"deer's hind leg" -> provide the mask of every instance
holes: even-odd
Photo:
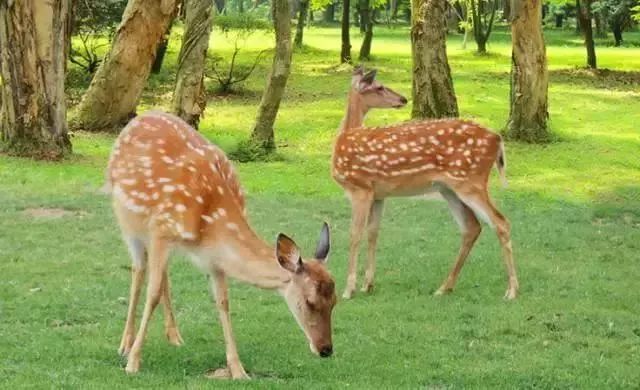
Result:
[[[161,300],[164,310],[164,316],[165,334],[170,344],[177,346],[181,346],[184,342],[179,332],[172,306],[171,298],[170,281],[168,275],[168,269],[165,269],[162,282],[162,296]]]
[[[458,224],[461,232],[462,238],[460,249],[453,267],[447,277],[439,288],[434,295],[441,295],[451,292],[455,286],[459,274],[472,248],[481,232],[481,226],[472,209],[462,202],[458,196],[451,190],[446,188],[441,190],[442,195],[448,203],[451,213]]]
[[[472,209],[477,216],[485,221],[495,230],[500,242],[502,249],[503,258],[507,272],[508,280],[508,286],[504,297],[507,299],[516,299],[519,286],[514,262],[510,232],[510,223],[492,203],[486,190],[478,193],[460,195],[462,201]]]
[[[123,333],[118,351],[120,355],[124,356],[128,354],[135,340],[135,332],[136,310],[140,295],[141,288],[144,280],[146,264],[146,249],[143,241],[133,237],[124,237],[125,241],[132,259],[131,276],[132,274],[127,316]]]

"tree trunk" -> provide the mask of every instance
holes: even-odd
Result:
[[[171,22],[167,28],[167,29],[163,35],[161,40],[156,51],[156,55],[151,68],[151,73],[156,74],[160,73],[165,56],[168,46],[172,26]]]
[[[212,25],[213,2],[209,0],[185,0],[184,5],[186,9],[185,26],[181,49],[179,55],[175,89],[172,102],[173,112],[197,129],[200,117],[206,106],[206,99],[204,95],[204,68]]]
[[[55,0],[45,1],[24,0],[20,1],[0,1],[0,80],[0,129],[2,148],[11,155],[48,159],[58,159],[71,153],[71,144],[67,133],[66,106],[64,87],[66,64],[69,46],[69,30],[70,0]]]
[[[110,52],[104,58],[78,108],[77,121],[80,127],[87,130],[105,130],[120,126],[131,118],[135,113],[137,105],[151,68],[158,44],[172,19],[176,8],[176,0],[129,0],[121,22],[115,34]]]
[[[511,1],[513,0],[502,0],[504,1],[503,6],[503,19],[506,21],[510,21],[511,19]]]
[[[412,70],[413,74],[412,93],[413,99],[412,118],[433,118],[454,117],[458,116],[458,108],[446,52],[446,37],[445,12],[447,4],[447,0],[412,0],[412,21],[411,34],[413,66]]]
[[[597,12],[594,17],[596,30],[596,36],[599,38],[606,38],[607,34],[605,28],[606,24],[605,22],[605,18],[602,12]]]
[[[616,47],[619,47],[623,41],[622,31],[622,27],[620,24],[616,23],[611,25],[612,31],[614,36],[615,44]]]
[[[370,57],[373,34],[373,25],[371,5],[371,0],[360,0],[362,5],[361,10],[361,14],[362,22],[365,28],[364,37],[360,50],[359,56],[359,60],[368,60]]]
[[[268,152],[275,149],[274,131],[273,127],[290,72],[292,51],[291,40],[291,29],[289,15],[289,5],[288,0],[272,0],[272,16],[274,23],[276,45],[272,68],[259,108],[255,126],[252,132],[251,140],[254,145]]]
[[[240,14],[244,13],[244,0],[237,0],[238,2],[238,11]]]
[[[224,0],[214,0],[215,6],[216,4],[216,9],[218,14],[226,14],[226,1]],[[257,6],[257,1],[256,4]]]
[[[542,32],[541,21],[541,0],[513,0],[512,9],[512,56],[510,106],[510,114],[507,126],[507,136],[512,139],[525,142],[537,143],[550,141],[550,136],[547,125],[548,115],[548,75],[545,45]]]
[[[343,10],[341,26],[341,52],[340,59],[341,63],[351,63],[351,48],[349,31],[350,25],[349,21],[350,11],[350,0],[343,0]]]
[[[595,70],[597,68],[596,59],[595,46],[593,36],[593,32],[591,20],[591,0],[577,0],[578,6],[577,12],[580,26],[582,31],[583,31],[585,44],[587,52],[587,66]]]
[[[303,35],[304,31],[305,23],[309,9],[309,0],[302,0],[300,3],[298,18],[296,29],[296,34],[294,39],[294,43],[296,47],[301,48],[303,44]]]
[[[391,18],[394,22],[397,21],[399,5],[399,0],[391,0],[391,6],[390,4],[391,12]]]
[[[335,22],[335,5],[332,1],[332,3],[328,4],[324,10],[323,17],[324,22],[331,23]]]

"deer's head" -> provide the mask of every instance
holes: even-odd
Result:
[[[361,102],[364,110],[367,111],[372,108],[399,108],[404,107],[407,103],[407,99],[403,96],[392,90],[376,80],[376,70],[371,70],[365,73],[363,67],[359,66],[354,69],[352,77],[352,87],[351,96],[357,96]]]
[[[328,225],[324,223],[314,258],[306,261],[302,260],[300,250],[292,239],[283,234],[278,235],[276,249],[278,262],[286,270],[291,273],[291,278],[282,291],[284,297],[290,310],[307,337],[312,351],[322,357],[329,357],[333,353],[331,322],[332,311],[336,303],[335,286],[333,279],[326,269],[326,265],[330,247],[330,238]]]

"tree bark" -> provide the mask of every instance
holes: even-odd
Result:
[[[204,95],[204,71],[205,63],[212,25],[213,2],[209,0],[185,0],[184,5],[186,9],[185,22],[185,29],[178,61],[178,67],[176,79],[176,85],[173,97],[173,112],[197,129],[201,115],[206,106],[206,99]]]
[[[275,150],[274,130],[273,128],[280,104],[290,72],[292,51],[289,6],[288,0],[272,0],[272,16],[274,23],[276,45],[272,68],[259,108],[255,126],[252,132],[251,140],[254,145],[268,152]]]
[[[587,64],[589,68],[596,69],[597,67],[596,60],[595,45],[593,37],[593,32],[591,20],[591,0],[577,0],[578,9],[577,10],[578,17],[581,30],[584,36],[585,45],[587,52]]]
[[[298,18],[296,29],[296,34],[294,39],[294,43],[296,47],[301,48],[303,44],[303,36],[305,24],[307,17],[309,9],[309,0],[302,0],[300,3]]]
[[[614,36],[615,46],[618,47],[622,44],[623,40],[622,32],[622,28],[620,24],[613,24],[611,25],[612,31]]]
[[[502,0],[504,1],[503,6],[503,18],[506,22],[507,21],[511,20],[511,0]]]
[[[216,4],[216,9],[218,14],[226,14],[226,1],[224,0],[214,0],[215,6]],[[256,7],[258,3],[256,1]]]
[[[23,0],[21,1],[0,1],[0,73],[2,81],[0,83],[0,131],[3,148],[9,154],[28,157],[48,159],[59,159],[70,153],[72,148],[67,132],[66,107],[64,84],[69,44],[69,30],[70,0],[53,0],[47,1]]]
[[[341,26],[341,48],[340,63],[351,63],[351,48],[349,31],[350,25],[349,21],[350,13],[350,0],[343,0],[343,10]]]
[[[512,56],[510,106],[510,113],[507,125],[507,136],[512,139],[525,142],[535,143],[548,142],[551,137],[547,127],[548,113],[548,74],[546,56],[546,51],[541,24],[542,0],[512,0],[512,19],[511,23],[512,41]]]
[[[368,60],[370,57],[373,34],[373,25],[371,5],[371,0],[360,0],[361,4],[361,22],[364,26],[365,29],[363,42],[362,42],[359,54],[359,60]]]
[[[151,69],[151,73],[156,74],[160,73],[165,56],[168,46],[172,25],[172,23],[170,23],[162,37],[162,38],[157,48],[155,58],[152,65]]]
[[[335,4],[333,3],[329,3],[324,10],[323,17],[324,22],[331,23],[335,22]]]
[[[77,125],[83,129],[96,131],[119,127],[135,115],[136,107],[149,74],[156,52],[158,44],[175,13],[176,0],[129,0],[122,19],[113,40],[111,49],[102,62],[78,108]]]
[[[412,43],[413,75],[412,91],[413,99],[412,118],[433,118],[454,117],[458,116],[458,108],[446,52],[446,29],[445,20],[446,0],[412,0],[412,16],[411,39]]]

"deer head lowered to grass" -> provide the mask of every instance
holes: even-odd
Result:
[[[152,313],[159,302],[164,303],[165,331],[170,343],[177,345],[183,344],[172,311],[168,273],[168,260],[171,249],[178,247],[189,253],[195,265],[208,275],[222,326],[226,345],[227,369],[221,372],[234,378],[247,378],[246,373],[238,357],[230,320],[226,280],[227,276],[264,288],[279,291],[308,339],[312,351],[325,358],[332,354],[331,314],[336,301],[333,280],[325,267],[330,247],[329,227],[324,223],[314,259],[302,262],[300,250],[292,239],[283,234],[278,235],[274,246],[266,243],[252,229],[246,217],[244,195],[232,165],[221,150],[209,142],[178,117],[160,112],[148,112],[131,120],[117,139],[108,164],[107,185],[113,196],[113,207],[133,262],[128,314],[119,350],[121,354],[128,355],[126,372],[135,374],[139,369],[142,347]],[[135,312],[146,268],[149,272],[145,307],[139,329],[135,335]]]
[[[376,70],[365,73],[361,67],[354,71],[348,97],[347,111],[335,141],[332,159],[332,176],[344,189],[352,204],[348,275],[344,298],[350,298],[355,292],[358,249],[365,227],[368,231],[367,267],[362,291],[369,291],[373,286],[375,266],[375,253],[384,199],[393,196],[408,196],[439,192],[446,201],[462,232],[462,242],[454,267],[435,294],[442,294],[452,290],[462,266],[482,229],[478,219],[482,219],[496,231],[501,244],[508,277],[508,287],[504,297],[512,299],[517,296],[518,284],[512,252],[509,222],[493,205],[488,192],[488,179],[494,163],[506,184],[504,145],[500,136],[473,122],[457,119],[423,120],[376,128],[363,128],[363,119],[371,108],[396,108],[404,106],[407,102],[405,98],[375,80]]]

